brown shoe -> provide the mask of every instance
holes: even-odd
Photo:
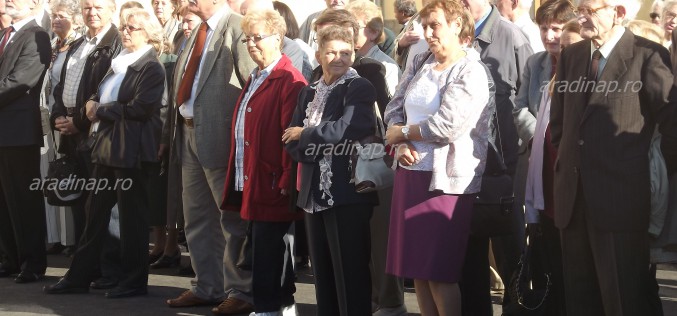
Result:
[[[248,314],[254,311],[254,306],[251,304],[237,298],[229,297],[216,307],[212,309],[212,312],[217,315],[223,315],[244,314]]]
[[[190,307],[194,306],[215,305],[219,302],[204,300],[198,297],[190,290],[186,290],[178,297],[174,299],[169,299],[165,302],[171,307]]]

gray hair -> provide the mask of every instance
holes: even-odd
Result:
[[[78,0],[52,0],[50,3],[50,9],[52,13],[55,13],[56,11],[63,10],[72,17],[73,29],[83,26],[84,22],[82,15],[82,11],[80,3]]]
[[[157,19],[144,9],[136,8],[131,8],[126,11],[126,15],[123,19],[128,22],[130,18],[134,17],[140,28],[144,30],[147,35],[148,39],[148,43],[152,45],[156,50],[158,54],[162,52],[163,48],[164,40],[164,35],[163,28]]]
[[[413,0],[395,0],[394,7],[395,7],[397,11],[402,12],[408,17],[410,17],[416,14],[417,10],[416,6],[416,2]]]

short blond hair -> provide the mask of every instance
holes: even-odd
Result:
[[[254,25],[261,24],[265,25],[265,28],[273,34],[278,34],[280,37],[280,48],[282,48],[283,41],[287,30],[285,20],[277,11],[269,9],[259,10],[250,11],[242,18],[241,27],[244,32],[248,31]]]
[[[148,38],[148,43],[152,45],[156,50],[158,54],[163,51],[164,39],[164,34],[163,29],[159,22],[155,16],[151,16],[149,12],[144,9],[138,8],[131,8],[126,11],[125,16],[123,20],[128,22],[130,18],[134,17],[140,28],[144,30]]]
[[[365,0],[355,0],[357,1],[352,1],[344,8],[349,12],[359,21],[365,22],[365,26],[375,32],[377,35],[375,42],[378,43],[385,41],[384,24],[381,9],[373,2]]]

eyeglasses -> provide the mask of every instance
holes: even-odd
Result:
[[[670,21],[676,18],[677,17],[677,13],[669,11],[667,12],[666,12],[665,16],[667,21]]]
[[[649,14],[649,15],[652,20],[655,19],[660,19],[660,17],[661,17],[659,13],[652,12],[652,13]]]
[[[71,18],[70,16],[66,16],[62,15],[52,14],[51,17],[52,20],[70,20]]]
[[[253,41],[253,43],[257,43],[264,39],[272,36],[276,34],[262,35],[258,34],[260,35],[246,36],[240,41],[245,44],[246,44],[250,41]]]
[[[128,31],[126,32],[131,33],[139,30],[143,30],[143,29],[139,27],[135,27],[130,25],[122,25],[120,29],[122,31],[120,32]]]
[[[574,13],[578,15],[590,15],[588,16],[597,15],[598,10],[599,11],[610,7],[616,7],[612,5],[607,5],[595,9],[588,7],[579,7],[574,10]]]

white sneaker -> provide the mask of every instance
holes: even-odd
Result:
[[[248,315],[251,316],[281,316],[281,313],[279,312],[268,312],[258,313],[252,312]]]
[[[373,312],[373,316],[402,316],[407,315],[407,310],[405,305],[404,304],[396,307],[384,308],[379,308],[374,314]]]
[[[280,316],[298,316],[298,313],[296,308],[296,304],[293,304],[282,308]]]

